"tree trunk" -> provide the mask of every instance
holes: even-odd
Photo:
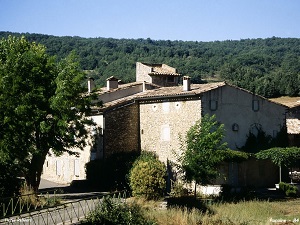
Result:
[[[194,194],[195,200],[197,197],[197,191],[196,193],[197,189],[197,183],[195,182],[194,190]]]
[[[40,182],[43,167],[46,157],[48,151],[42,151],[42,153],[40,154],[34,154],[31,160],[28,171],[25,178],[28,186],[33,188],[33,190],[37,193]]]

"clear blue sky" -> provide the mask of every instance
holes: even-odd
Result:
[[[150,38],[156,40],[175,40],[194,41],[237,40],[249,38],[286,37],[293,37],[300,38],[300,0],[150,0],[146,1],[140,0],[0,0],[0,31],[39,33],[60,36],[103,37],[122,38]]]

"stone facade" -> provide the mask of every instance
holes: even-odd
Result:
[[[136,81],[141,82],[145,81],[154,84],[158,85],[163,87],[174,86],[178,85],[179,79],[180,74],[178,74],[176,69],[165,64],[149,64],[137,62],[136,65]]]
[[[98,125],[90,128],[90,136],[87,140],[86,145],[83,150],[77,149],[70,149],[70,150],[79,154],[75,155],[71,155],[67,153],[64,153],[60,156],[55,156],[53,152],[50,151],[50,153],[46,158],[43,168],[42,178],[55,182],[65,184],[70,183],[74,180],[81,180],[86,179],[85,164],[94,159],[103,157],[103,139],[102,141],[103,134],[103,129],[97,129],[103,127],[103,115],[96,115],[92,117],[93,121]],[[96,139],[92,138],[95,134],[97,137]]]
[[[140,125],[141,149],[143,150],[155,152],[163,162],[167,162],[167,160],[175,161],[173,152],[178,152],[180,145],[180,137],[184,137],[187,131],[195,122],[197,120],[201,118],[201,102],[199,98],[168,98],[170,99],[147,101],[140,101]]]
[[[139,132],[139,106],[133,102],[128,105],[124,105],[117,108],[113,108],[104,112],[103,115],[105,119],[105,122],[103,130],[104,132],[104,140],[103,144],[104,148],[104,159],[115,153],[120,152],[126,152],[139,151],[140,147]]]
[[[216,115],[218,121],[225,125],[226,134],[224,141],[226,141],[231,149],[236,149],[242,147],[245,143],[247,136],[250,131],[255,133],[257,128],[261,128],[269,135],[275,137],[280,130],[285,126],[285,115],[287,108],[282,105],[273,103],[266,99],[239,88],[227,85],[211,90],[204,93],[202,98],[203,114]]]

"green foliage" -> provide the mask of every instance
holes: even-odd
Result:
[[[156,224],[155,222],[147,218],[146,217],[144,212],[142,208],[136,204],[127,204],[115,199],[109,198],[104,198],[102,202],[97,206],[96,210],[91,213],[87,218],[87,222],[82,223],[85,224],[99,224],[122,225],[127,225],[131,224],[138,225],[147,225]]]
[[[130,172],[129,181],[130,179],[130,188],[131,186],[133,196],[142,196],[148,199],[157,199],[163,196],[165,192],[166,186],[166,179],[165,181],[166,173],[166,168],[164,164],[153,154],[146,152],[148,153],[142,153],[142,155],[135,161],[133,166]]]
[[[73,153],[69,150],[73,147],[83,148],[85,144],[88,133],[87,127],[92,124],[92,120],[86,119],[86,115],[90,112],[90,103],[91,99],[82,95],[85,90],[81,85],[85,77],[79,66],[75,55],[71,54],[64,59],[57,62],[46,53],[46,48],[39,44],[29,42],[23,37],[18,38],[9,36],[7,39],[1,39],[0,44],[0,157],[3,162],[11,161],[13,165],[23,170],[19,172],[24,174],[28,185],[36,189],[38,188],[41,173],[45,158],[51,148],[58,155],[64,152]]]
[[[128,184],[127,177],[128,179],[129,172],[135,159],[138,157],[138,153],[116,153],[105,159],[100,159],[91,161],[86,164],[86,173],[87,179],[91,185],[97,188],[104,190],[116,190],[116,189],[120,190],[129,189]]]
[[[186,138],[183,144],[183,152],[179,159],[181,169],[184,174],[186,180],[190,182],[194,181],[198,184],[206,185],[210,183],[219,176],[219,171],[218,169],[221,163],[225,161],[235,161],[247,159],[247,154],[230,150],[227,147],[227,143],[223,143],[224,131],[224,125],[220,124],[216,121],[216,117],[214,114],[213,116],[205,115],[202,119],[197,121],[195,125],[190,128],[187,133]]]
[[[298,188],[295,186],[287,183],[281,182],[279,184],[279,190],[283,192],[283,194],[284,192],[286,196],[291,197],[296,197],[298,193]]]
[[[16,165],[15,165],[11,162],[0,162],[0,197],[9,197],[17,194],[18,196],[22,181],[18,178],[18,169]]]
[[[255,156],[259,159],[269,159],[275,164],[278,166],[283,166],[290,167],[294,165],[300,158],[300,148],[294,147],[289,147],[285,148],[275,147],[276,148],[266,149],[268,150],[263,150],[255,154]]]
[[[275,138],[274,136],[274,138],[264,132],[261,127],[257,126],[256,125],[256,130],[255,134],[249,130],[249,134],[247,135],[247,139],[244,146],[241,147],[240,150],[249,153],[256,153],[262,150],[271,149],[269,148],[276,147],[287,147],[288,145],[288,141],[287,132],[286,128],[282,128]]]
[[[90,38],[70,37],[59,37],[47,35],[35,34],[24,34],[4,32],[0,32],[0,37],[6,37],[10,35],[18,36],[25,35],[28,40],[37,42],[47,46],[47,53],[50,55],[57,55],[59,59],[65,58],[72,50],[76,50],[79,56],[81,68],[88,71],[92,77],[96,79],[96,83],[100,85],[105,85],[105,79],[113,75],[125,82],[131,82],[135,80],[135,62],[138,61],[152,63],[166,63],[176,68],[184,75],[191,76],[193,82],[203,82],[202,79],[225,80],[230,83],[267,97],[275,97],[281,95],[299,96],[300,48],[300,39],[292,38],[277,38],[275,37],[263,39],[246,39],[238,41],[226,40],[228,41],[202,42],[141,39],[135,39]]]

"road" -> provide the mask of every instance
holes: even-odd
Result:
[[[70,185],[68,184],[61,184],[50,181],[49,180],[41,179],[39,187],[39,190],[54,188],[60,188],[67,187]]]
[[[74,224],[79,222],[85,218],[91,211],[95,209],[96,205],[100,203],[101,199],[90,199],[86,200],[80,200],[71,202],[55,207],[47,209],[38,210],[31,213],[23,214],[19,216],[12,217],[0,220],[0,224],[23,224],[30,225],[28,224],[45,225],[51,225],[70,224]]]

